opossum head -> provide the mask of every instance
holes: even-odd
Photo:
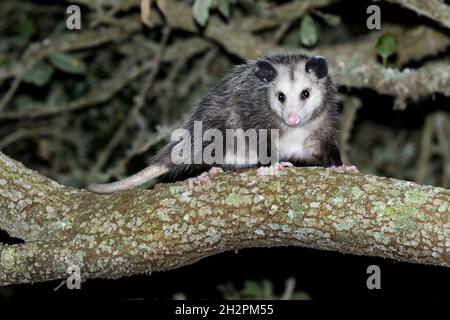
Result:
[[[290,127],[296,127],[304,125],[315,118],[322,113],[326,106],[325,101],[329,95],[327,91],[330,82],[326,60],[322,57],[317,56],[309,58],[303,55],[277,55],[267,57],[256,62],[255,71],[255,76],[267,84],[267,92],[271,110],[277,114],[281,121]]]

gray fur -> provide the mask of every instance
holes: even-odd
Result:
[[[273,97],[271,96],[273,81],[262,80],[255,75],[257,68],[257,61],[250,61],[244,64],[239,65],[215,87],[205,93],[182,126],[192,133],[194,121],[202,120],[203,132],[212,128],[220,130],[225,138],[225,129],[272,129],[276,128],[280,130],[280,137],[289,133],[292,129],[275,113],[271,107]],[[280,161],[290,161],[296,165],[316,165],[323,166],[342,165],[336,141],[337,114],[336,105],[337,89],[328,74],[321,79],[314,79],[313,86],[320,87],[322,100],[321,104],[316,107],[307,123],[301,124],[311,132],[305,142],[317,146],[316,151],[306,159],[298,158],[281,158]],[[150,160],[150,166],[157,165],[167,169],[167,173],[162,171],[164,181],[173,181],[191,177],[209,169],[212,166],[204,165],[177,165],[171,162],[171,151],[176,142],[169,142]],[[295,71],[299,65],[303,65],[308,61],[308,57],[300,54],[277,54],[264,57],[260,60],[269,61],[277,70],[276,77],[280,76],[279,72],[287,69],[289,73],[289,78],[296,82]],[[128,186],[122,183],[117,189],[105,187],[100,189],[98,185],[90,190],[97,192],[115,192],[134,187],[137,183],[141,184],[157,176],[153,174],[149,176],[143,176],[141,181],[134,181],[135,183]],[[215,165],[227,170],[239,169],[246,166]]]

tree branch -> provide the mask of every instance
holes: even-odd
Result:
[[[397,96],[403,99],[438,93],[448,96],[450,95],[450,75],[448,63],[432,64],[413,70],[400,70],[385,68],[377,62],[375,46],[380,33],[373,33],[366,37],[348,44],[319,48],[315,50],[302,50],[305,54],[314,55],[322,55],[326,57],[330,65],[331,72],[338,84],[350,87],[363,88],[369,88],[383,94]],[[280,51],[280,48],[269,40],[262,40],[245,29],[241,29],[240,24],[246,25],[245,20],[241,22],[233,20],[227,25],[216,16],[212,16],[203,32],[205,36],[221,44],[227,51],[238,56],[243,59],[252,59],[266,53]],[[446,35],[426,27],[417,27],[412,30],[406,30],[402,28],[387,26],[384,31],[393,33],[399,40],[399,62],[405,63],[411,60],[416,60],[443,51],[448,47],[450,40]],[[171,0],[166,0],[167,6],[164,13],[168,23],[173,27],[196,33],[200,31],[191,18],[191,9],[187,4]],[[321,1],[318,5],[326,5],[326,1]],[[422,42],[424,38],[428,39],[426,43]],[[407,48],[413,46],[414,50]]]
[[[19,61],[14,63],[10,66],[4,68],[0,68],[0,80],[15,76],[21,76],[34,67],[38,63],[53,53],[87,48],[97,46],[111,41],[115,41],[141,29],[143,27],[137,17],[130,17],[123,20],[123,24],[119,27],[113,27],[99,31],[88,31],[78,34],[69,35],[60,39],[53,40],[47,39],[41,42],[32,44],[28,51]]]
[[[82,279],[101,277],[112,278],[180,267],[221,252],[251,247],[264,247],[293,245],[363,255],[379,256],[412,262],[450,267],[450,190],[368,175],[353,175],[331,172],[321,168],[292,168],[275,177],[257,177],[254,170],[222,174],[214,178],[208,187],[208,193],[201,187],[190,189],[185,182],[158,185],[152,190],[133,190],[117,194],[101,195],[59,185],[0,153],[0,227],[11,235],[27,241],[22,244],[0,246],[0,285],[34,282],[65,278],[68,266],[75,265],[80,268]]]
[[[132,81],[150,70],[154,65],[154,61],[150,59],[143,61],[136,61],[135,56],[123,62],[115,71],[113,77],[98,83],[94,89],[86,95],[67,103],[67,105],[56,108],[49,108],[44,104],[39,104],[31,106],[24,111],[20,110],[16,111],[6,111],[0,113],[0,120],[14,120],[28,118],[39,118],[64,113],[76,111],[103,103],[110,99]],[[181,40],[167,49],[167,52],[163,59],[163,62],[171,62],[177,59],[180,51],[188,55],[194,55],[202,52],[209,48],[210,44],[206,41],[196,37],[185,40]],[[149,50],[148,55],[155,56],[156,52]],[[143,48],[132,48],[135,50],[143,50]]]
[[[412,10],[421,15],[423,15],[433,20],[438,22],[444,26],[450,29],[450,6],[446,5],[443,1],[435,0],[387,0],[387,1],[398,4],[411,10]]]

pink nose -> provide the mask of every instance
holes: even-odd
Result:
[[[299,117],[298,115],[293,113],[289,113],[287,119],[287,121],[286,119],[288,125],[297,125],[300,121]]]

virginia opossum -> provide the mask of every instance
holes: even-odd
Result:
[[[273,54],[238,66],[215,87],[204,95],[182,126],[187,132],[194,134],[194,122],[201,121],[203,130],[216,129],[225,134],[225,129],[241,129],[245,131],[249,129],[279,129],[278,149],[280,161],[288,161],[297,166],[311,165],[328,167],[342,165],[336,140],[337,116],[336,104],[337,96],[337,89],[329,74],[326,60],[319,56],[310,57],[300,54]],[[132,188],[160,176],[169,181],[185,179],[214,167],[204,163],[174,163],[171,156],[173,149],[180,141],[171,141],[166,145],[152,158],[149,166],[141,171],[123,180],[107,184],[90,184],[87,189],[99,193],[112,193]],[[259,159],[240,161],[235,159],[229,160],[226,155],[224,163],[213,165],[228,170],[261,165]],[[229,151],[224,146],[224,155]]]

